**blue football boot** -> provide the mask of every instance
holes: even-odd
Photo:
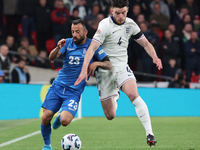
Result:
[[[61,125],[61,123],[59,119],[61,112],[62,109],[60,109],[57,116],[56,117],[53,123],[52,128],[55,129],[59,128]]]
[[[41,150],[53,150],[51,145],[44,145],[43,149]]]

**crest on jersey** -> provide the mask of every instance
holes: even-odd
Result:
[[[100,34],[102,32],[100,31],[102,30],[98,29],[95,34]]]
[[[126,35],[128,36],[130,32],[130,26],[128,27],[126,27]]]
[[[86,53],[86,52],[87,51],[85,47],[83,50],[83,52],[82,56],[84,57]]]

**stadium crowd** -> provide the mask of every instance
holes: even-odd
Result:
[[[0,68],[4,73],[0,75],[4,77],[4,82],[10,82],[8,76],[11,62],[18,63],[23,60],[29,65],[38,67],[55,69],[62,67],[62,63],[58,61],[52,62],[48,60],[48,56],[51,50],[55,47],[57,42],[62,38],[71,38],[71,21],[80,18],[84,19],[87,23],[88,37],[92,38],[97,28],[100,21],[111,14],[110,0],[0,0]],[[158,55],[162,59],[163,65],[163,70],[158,72],[152,60],[141,46],[134,42],[132,38],[130,39],[130,43],[127,51],[129,56],[128,64],[133,71],[137,71],[154,74],[169,76],[173,78],[172,81],[176,80],[180,81],[180,75],[182,81],[186,76],[186,81],[190,82],[192,76],[200,74],[200,0],[130,0],[128,16],[137,23],[146,37],[154,47]],[[153,81],[156,79],[146,76],[137,76],[137,81]],[[23,73],[27,74],[27,70],[21,69]]]

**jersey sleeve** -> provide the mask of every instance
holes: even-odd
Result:
[[[101,61],[107,56],[106,54],[100,45],[99,48],[95,51],[94,58],[97,58],[94,60],[98,59],[96,60]]]
[[[144,36],[144,35],[141,31],[141,30],[137,24],[133,21],[132,30],[133,31],[132,35],[134,39],[135,40],[139,40],[143,38]]]
[[[100,22],[98,26],[98,28],[95,34],[96,35],[94,35],[92,40],[93,40],[100,44],[101,46],[104,41],[106,36],[110,33],[109,28],[109,27],[105,21],[106,20],[104,20]]]
[[[67,40],[66,38],[66,42],[64,46],[60,49],[60,53],[63,54],[67,51],[67,46],[69,42],[68,38]]]

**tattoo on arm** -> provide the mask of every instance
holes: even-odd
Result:
[[[112,69],[112,65],[110,61],[103,61],[105,62],[100,62],[99,61],[98,66],[103,69],[110,70]]]

